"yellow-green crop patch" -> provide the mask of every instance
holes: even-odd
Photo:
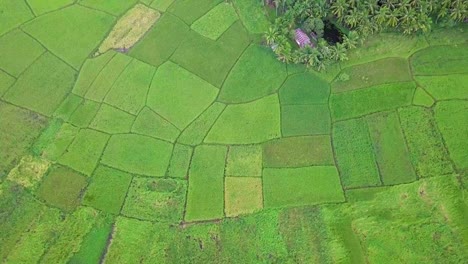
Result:
[[[147,32],[160,17],[160,13],[141,4],[138,4],[121,17],[98,49],[97,54],[99,55],[106,52],[111,49],[121,50],[125,51],[133,47],[135,43],[139,41],[142,36]]]
[[[127,172],[149,176],[164,176],[168,167],[173,147],[170,143],[145,136],[133,134],[118,134],[111,137],[102,156],[101,161],[104,164]]]
[[[329,134],[331,127],[331,121],[329,108],[327,104],[319,104],[317,105],[282,105],[281,110],[281,117],[282,135],[285,137],[307,135],[312,135]]]
[[[265,32],[268,28],[268,21],[265,14],[262,3],[258,1],[242,0],[233,0],[234,4],[238,11],[240,19],[242,20],[249,32],[254,33],[260,34]]]
[[[375,186],[382,184],[380,179],[372,143],[369,133],[368,125],[365,119],[359,118],[361,119],[353,119],[345,121],[341,121],[334,124],[333,131],[333,145],[342,182],[345,188],[349,188]]]
[[[229,149],[227,158],[226,163],[226,176],[253,177],[260,177],[262,174],[262,149],[260,145],[247,145],[245,146],[231,146]]]
[[[50,53],[45,53],[25,71],[17,81],[4,95],[4,99],[14,104],[19,105],[47,116],[53,115],[52,114],[72,88],[75,77],[75,71],[70,67]]]
[[[132,180],[132,176],[128,173],[107,167],[103,166],[99,166],[93,174],[89,185],[83,197],[83,204],[87,205],[111,214],[119,214],[121,209],[128,189]]]
[[[29,5],[33,11],[36,16],[42,15],[42,14],[56,10],[72,4],[76,1],[72,0],[50,0],[46,1],[38,0],[26,0],[26,1]]]
[[[104,12],[109,13],[115,16],[119,16],[122,14],[138,2],[138,0],[115,0],[111,1],[105,0],[79,0],[79,4],[95,9],[100,10]]]
[[[175,144],[172,155],[170,163],[167,174],[168,177],[181,178],[187,178],[188,172],[189,167],[191,162],[193,152],[193,148],[188,146],[179,144]]]
[[[410,159],[404,136],[398,119],[398,115],[394,112],[390,112],[386,113],[381,113],[370,116],[367,118],[371,138],[373,143],[374,151],[380,174],[381,175],[383,184],[388,185],[398,184],[411,182],[416,180],[416,175]]]
[[[228,105],[224,111],[215,123],[206,137],[205,142],[210,143],[239,144],[243,144],[260,143],[272,139],[280,137],[281,133],[280,129],[280,109],[278,95],[274,94],[249,103]]]
[[[445,141],[451,157],[457,168],[464,169],[468,168],[468,154],[466,150],[468,149],[468,142],[465,137],[468,133],[468,112],[466,111],[468,106],[467,102],[462,100],[456,100],[454,101],[445,101],[437,103],[435,107],[435,116],[436,122]]]
[[[281,63],[264,47],[257,45],[252,45],[247,48],[229,74],[224,83],[220,93],[219,100],[226,103],[238,103],[249,102],[271,94],[277,91],[287,77],[287,73],[285,65]]]
[[[34,15],[29,8],[26,2],[27,1],[6,0],[0,3],[0,36],[30,19],[34,18]]]
[[[145,135],[150,136],[172,142],[174,142],[177,138],[180,133],[180,130],[168,121],[147,107],[146,107],[141,110],[133,124],[132,132]]]
[[[222,2],[212,9],[207,13],[192,24],[191,27],[193,30],[206,37],[215,40],[219,38],[238,18],[235,10],[231,3],[227,2]]]
[[[312,167],[292,168],[270,168],[264,169],[263,190],[265,207],[269,208],[274,207],[293,206],[310,205],[322,203],[332,203],[345,202],[344,194],[340,184],[340,181],[337,169],[333,166],[316,166]]]
[[[261,178],[237,177],[226,177],[225,182],[225,212],[227,217],[234,217],[239,215],[252,213],[261,210],[263,207],[262,182]]]
[[[408,60],[404,58],[395,57],[393,58],[388,58],[349,67],[342,70],[339,76],[332,84],[332,92],[336,93],[374,86],[376,85],[400,82],[407,82],[412,81]],[[347,76],[346,80],[340,80],[340,77],[345,75]]]
[[[438,75],[462,73],[468,73],[468,44],[461,44],[459,45],[449,46],[444,45],[438,46],[432,46],[413,54],[410,60],[414,75]]]
[[[175,15],[183,20],[186,24],[191,25],[195,21],[217,5],[223,1],[221,0],[201,0],[195,1],[179,0],[175,0],[173,4],[172,4],[167,11]]]
[[[279,91],[279,95],[281,104],[291,105],[316,104],[322,104],[327,103],[330,92],[330,86],[327,82],[315,75],[311,73],[300,73],[288,77],[284,83]]]
[[[316,136],[289,137],[270,141],[263,145],[263,163],[264,167],[303,167],[315,165],[334,165],[330,136],[326,135],[320,135]]]
[[[437,100],[456,99],[468,99],[468,74],[452,74],[454,75],[430,76],[415,76],[415,79],[419,85],[420,85],[432,96]]]
[[[189,179],[186,210],[184,218],[186,222],[216,219],[221,219],[224,215],[224,171],[227,148],[222,146],[217,146],[201,145],[195,149],[189,173]]]
[[[59,166],[57,167],[53,167],[37,190],[37,195],[47,203],[51,205],[71,212],[75,207],[79,205],[81,192],[87,186],[86,177],[66,167]]]
[[[115,20],[114,17],[102,12],[89,9],[79,5],[74,5],[69,7],[45,14],[29,22],[22,27],[25,31],[34,37],[52,52],[64,60],[74,68],[79,69],[81,65],[110,29]]]
[[[108,135],[94,130],[88,129],[82,129],[76,136],[72,143],[70,144],[65,152],[58,160],[59,163],[70,167],[86,175],[90,176],[94,170],[97,165],[103,151],[109,139]]]
[[[72,124],[77,127],[84,128],[88,127],[96,115],[100,108],[100,104],[94,101],[88,100],[83,100],[80,105],[77,106],[77,107],[66,121],[70,122]]]
[[[35,40],[20,30],[14,30],[0,37],[0,68],[12,75],[17,77],[29,66],[45,52],[44,48]]]
[[[394,109],[401,106],[411,105],[413,96],[416,85],[412,82],[385,84],[363,89],[355,90],[331,95],[330,102],[332,117],[337,120],[341,120],[358,117],[373,113]]]
[[[131,184],[122,210],[122,214],[134,218],[153,221],[173,223],[175,224],[182,221],[183,215],[186,191],[186,182],[181,180],[167,179],[157,179],[134,177]]]
[[[167,61],[187,35],[189,28],[185,23],[175,16],[169,13],[165,13],[158,21],[150,31],[146,34],[144,38],[135,45],[130,52],[130,55],[140,60],[157,67]]]
[[[0,71],[0,99],[6,91],[15,83],[16,79],[12,76],[1,70]]]
[[[218,93],[218,89],[190,72],[171,62],[168,62],[158,68],[154,77],[148,94],[147,103],[149,107],[172,123],[180,129],[185,128],[214,101]]]
[[[135,116],[113,107],[106,104],[102,104],[99,110],[90,125],[90,129],[91,128],[108,133],[112,134],[121,133],[129,133],[131,129],[133,123],[135,119]]]

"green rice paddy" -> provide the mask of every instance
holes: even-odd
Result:
[[[385,263],[467,263],[468,252],[468,25],[436,30],[427,35],[404,37],[390,32],[373,36],[357,49],[350,51],[348,61],[332,65],[324,72],[279,62],[258,36],[268,28],[268,19],[259,0],[113,0],[2,0],[0,4],[0,263]],[[119,20],[137,5],[145,5],[161,15],[136,44],[126,52],[111,49],[100,55],[97,51]],[[127,39],[123,30],[118,38]]]

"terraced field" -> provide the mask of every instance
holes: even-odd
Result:
[[[84,0],[3,0],[0,4],[0,260],[4,263],[465,263],[468,257],[468,26],[436,31],[426,36],[404,37],[389,33],[375,36],[349,54],[350,60],[319,73],[299,66],[282,64],[262,42],[260,34],[268,27],[268,21],[258,1],[244,0],[128,0],[122,1]],[[99,53],[99,47],[120,18],[137,4],[156,10],[154,24],[133,47]]]

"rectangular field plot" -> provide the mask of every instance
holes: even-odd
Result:
[[[219,4],[199,19],[192,24],[191,28],[195,31],[204,36],[211,39],[215,40],[219,38],[238,18],[236,12],[233,7],[231,3],[224,2]]]
[[[404,137],[398,119],[398,115],[394,112],[390,112],[388,113],[382,113],[370,116],[368,119],[369,130],[373,144],[377,162],[382,178],[383,184],[387,185],[391,185],[411,182],[416,180],[416,175],[412,166]]]
[[[100,108],[100,104],[94,101],[88,100],[83,100],[77,107],[70,116],[70,117],[67,121],[72,124],[76,126],[81,128],[85,128],[89,126],[92,120],[93,120]]]
[[[175,0],[173,4],[169,7],[168,12],[172,13],[183,20],[186,24],[190,25],[199,18],[208,12],[218,4],[222,2],[222,0],[201,0],[195,1],[179,0]]]
[[[335,120],[340,120],[363,116],[367,114],[394,109],[403,106],[411,104],[413,95],[416,85],[412,82],[403,82],[405,83],[384,84],[368,88],[334,94],[332,94],[330,101],[332,116]]]
[[[83,204],[88,205],[108,213],[119,214],[129,186],[132,179],[132,175],[107,167],[101,166],[97,168],[92,177],[83,199]]]
[[[349,67],[342,70],[340,74],[346,74],[349,76],[349,80],[345,81],[340,81],[339,78],[332,83],[332,91],[334,93],[347,91],[383,84],[399,82],[407,82],[412,80],[408,60],[404,58],[396,58],[388,58]]]
[[[83,129],[85,130],[80,130],[76,137],[66,151],[58,160],[59,163],[66,165],[88,176],[92,173],[96,166],[107,143],[109,136],[106,134],[93,130],[87,129]]]
[[[302,167],[314,165],[334,165],[330,136],[326,135],[322,135],[318,136],[309,136],[284,138],[267,142],[263,146],[263,163],[264,167]]]
[[[226,177],[225,182],[225,210],[226,216],[230,217],[239,215],[244,214],[252,213],[259,210],[263,207],[262,185],[262,181],[260,178],[242,177]]]
[[[189,146],[179,144],[175,144],[172,155],[170,163],[168,170],[168,175],[166,175],[170,177],[181,178],[186,178],[188,174],[188,171],[193,152],[193,148]]]
[[[364,119],[350,119],[352,120],[342,121],[335,123],[333,131],[333,143],[337,160],[337,165],[340,170],[342,181],[345,188],[372,186],[380,185],[381,183],[378,170],[371,139],[370,138],[367,124]]]
[[[232,146],[229,148],[226,167],[226,176],[235,176],[260,177],[262,174],[262,149],[260,145],[249,145],[245,146]]]
[[[182,221],[186,191],[186,181],[170,179],[153,179],[149,178],[135,177],[132,181],[121,213],[126,216],[133,217],[138,219],[172,223],[176,224]]]
[[[15,83],[16,79],[12,76],[1,70],[0,71],[0,99],[6,91]]]
[[[445,149],[442,137],[439,132],[431,111],[425,108],[412,106],[399,109],[398,112],[402,128],[407,141],[411,160],[416,172],[419,177],[427,177],[444,175],[452,173],[453,171],[449,155],[446,149]]]
[[[333,166],[313,166],[315,167],[291,168],[265,168],[263,174],[263,180],[264,206],[268,208],[275,207],[291,206],[310,205],[324,203],[336,203],[344,201],[344,194],[341,185],[337,169]]]
[[[45,53],[28,68],[8,91],[4,96],[5,100],[15,104],[40,113],[49,117],[61,103],[66,96],[68,92],[72,89],[75,78],[75,71],[59,59],[50,53]]]
[[[435,117],[437,124],[444,139],[452,160],[459,169],[468,169],[468,142],[467,138],[468,132],[468,101],[458,100],[454,101],[439,102],[435,108]]]
[[[227,152],[227,148],[222,146],[211,146],[203,145],[196,148],[194,154],[189,174],[189,183],[186,210],[185,217],[185,221],[196,221],[222,218],[224,215],[224,176],[225,160]]]

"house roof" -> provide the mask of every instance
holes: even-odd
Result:
[[[295,40],[296,42],[301,48],[308,45],[309,45],[310,47],[311,43],[309,36],[299,28],[295,30]]]

